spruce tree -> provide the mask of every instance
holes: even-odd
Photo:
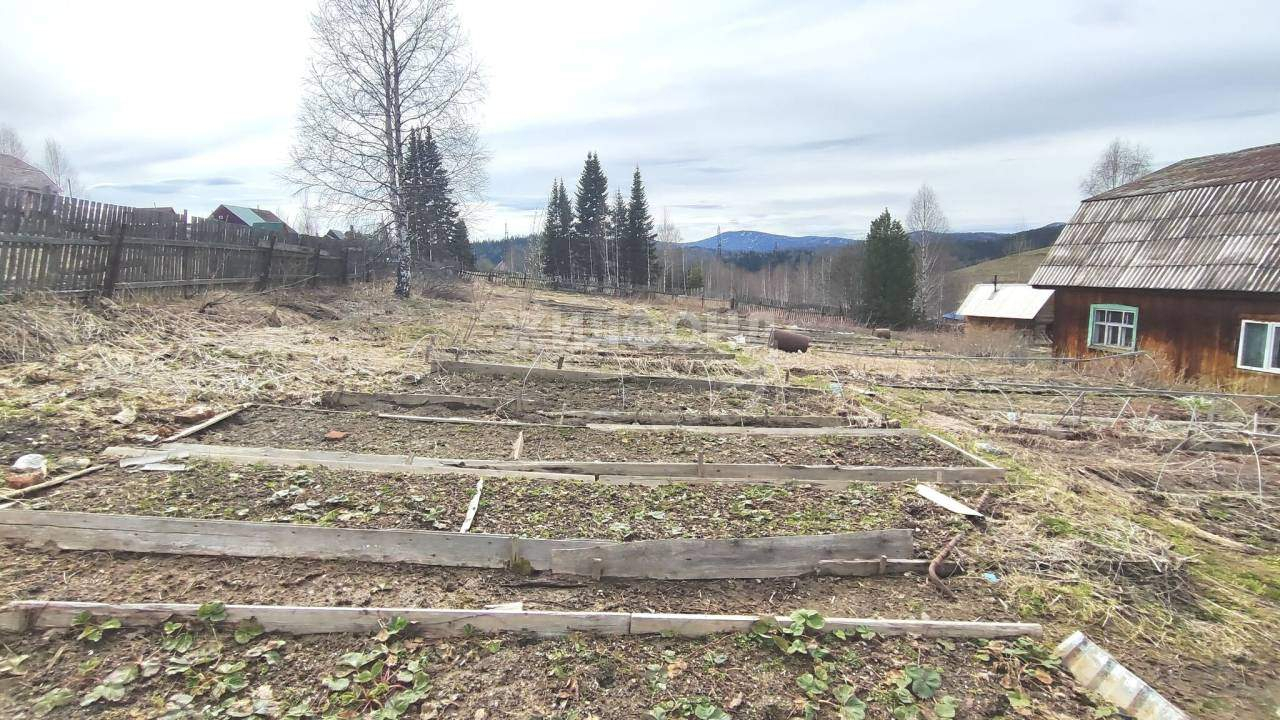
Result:
[[[455,218],[449,239],[449,252],[462,268],[469,269],[474,269],[474,255],[469,242],[469,232],[465,220],[457,216],[455,205]]]
[[[468,268],[474,262],[467,231],[451,192],[449,179],[438,147],[429,128],[425,131],[415,130],[410,132],[402,168],[406,219],[406,230],[412,254],[419,259],[431,262],[445,262],[451,260]]]
[[[899,221],[893,219],[887,209],[872,222],[865,244],[862,268],[862,310],[873,324],[900,327],[911,323],[916,287],[915,256],[909,236]]]
[[[634,173],[630,199],[627,209],[623,251],[627,261],[628,280],[634,284],[649,284],[659,271],[657,267],[656,238],[654,231],[654,222],[650,214],[640,171],[637,167]]]
[[[561,257],[561,276],[568,278],[572,275],[572,237],[574,222],[574,214],[563,178],[559,182],[559,191],[556,203],[557,232],[562,241],[563,251]]]
[[[569,223],[564,214],[568,204],[562,181],[557,179],[554,183],[546,210],[543,232],[543,273],[549,277],[565,278],[569,273],[569,236],[565,228]]]
[[[607,193],[607,179],[602,170],[597,154],[593,152],[588,154],[578,183],[575,201],[571,255],[574,275],[580,278],[594,278],[600,281],[603,277],[604,267],[603,249],[604,245],[608,200]]]
[[[613,202],[610,208],[608,229],[610,242],[613,248],[612,266],[611,270],[619,284],[628,282],[629,261],[624,250],[624,239],[627,228],[627,204],[619,187],[616,192]]]
[[[402,199],[405,215],[405,229],[411,255],[417,258],[424,241],[421,208],[422,183],[419,171],[421,149],[417,131],[411,131],[405,146],[405,156],[401,164],[402,184]]]
[[[456,209],[451,199],[447,173],[444,169],[442,159],[429,127],[423,138],[420,134],[420,159],[418,169],[422,181],[421,210],[427,258],[431,261],[443,261],[448,253],[448,244],[456,218]]]

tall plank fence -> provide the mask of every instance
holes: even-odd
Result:
[[[43,193],[0,187],[0,297],[43,292],[73,295],[113,295],[116,291],[180,288],[186,293],[202,287],[232,285],[273,286],[347,282],[361,273],[365,263],[364,250],[341,241],[251,227],[178,214],[168,209],[132,208]]]

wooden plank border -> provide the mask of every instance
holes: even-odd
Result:
[[[454,474],[475,477],[502,477],[572,481],[624,485],[795,483],[819,485],[829,489],[843,489],[858,483],[929,482],[941,484],[969,483],[986,484],[1003,482],[1006,470],[998,467],[930,466],[864,466],[627,462],[575,462],[512,460],[452,459],[350,453],[346,452],[171,443],[157,448],[172,454],[244,465],[261,464],[280,466],[318,466],[368,472],[426,474]],[[119,459],[155,453],[158,449],[111,447],[103,452],[104,457]]]
[[[861,427],[872,419],[863,416],[813,415],[747,415],[680,413],[645,413],[621,410],[559,409],[540,401],[496,397],[398,393],[371,393],[348,391],[331,391],[321,394],[321,406],[325,408],[356,408],[361,410],[386,411],[392,408],[410,408],[434,405],[450,409],[494,410],[507,409],[519,414],[535,414],[578,421],[636,425],[709,426],[799,428],[844,427]],[[565,424],[533,422],[532,424]]]
[[[912,554],[912,532],[906,528],[821,535],[713,540],[660,540],[626,543],[592,539],[546,539],[466,532],[343,528],[298,524],[176,518],[95,513],[0,510],[0,539],[23,540],[30,546],[52,546],[66,550],[100,550],[228,557],[267,557],[357,561],[496,569],[511,567],[601,577],[592,565],[592,557],[608,554],[627,544],[626,561],[610,559],[605,564],[610,576],[644,579],[707,579],[793,577],[818,572],[818,561],[867,559],[890,555],[904,557]],[[580,548],[589,551],[590,556],[560,555]]]
[[[476,632],[527,632],[545,636],[585,633],[604,635],[656,635],[699,637],[712,634],[748,632],[761,618],[785,625],[791,620],[784,616],[728,615],[652,613],[445,609],[433,608],[376,608],[237,605],[227,604],[224,608],[229,624],[256,618],[266,631],[291,634],[374,633],[396,616],[409,620],[413,632],[429,637],[454,637]],[[36,600],[11,602],[0,608],[0,631],[25,632],[69,628],[80,613],[117,619],[126,627],[154,626],[176,618],[196,620],[199,604],[141,603],[123,604]],[[853,631],[861,627],[884,636],[913,635],[930,638],[972,638],[989,639],[1043,636],[1040,624],[1024,623],[827,617],[821,632]]]

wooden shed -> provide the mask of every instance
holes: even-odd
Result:
[[[1040,339],[1047,336],[1054,317],[1054,291],[1036,288],[1024,283],[1000,283],[996,278],[992,282],[974,285],[956,312],[963,317],[966,327],[1018,332]]]
[[[1055,242],[1049,254],[1030,280],[1032,286],[1055,290],[1054,351],[1067,356],[1144,351],[1165,359],[1184,375],[1280,391],[1280,144],[1181,161],[1130,183],[1085,200]]]

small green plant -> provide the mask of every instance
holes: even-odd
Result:
[[[45,693],[33,703],[32,710],[37,717],[43,717],[49,714],[55,710],[70,704],[74,699],[74,694],[71,690],[63,688],[56,688]]]
[[[205,622],[216,623],[225,620],[227,616],[224,603],[219,601],[213,601],[201,604],[197,610],[197,618]]]
[[[783,652],[788,655],[799,654],[808,655],[817,659],[827,658],[829,654],[815,638],[805,635],[808,630],[819,630],[825,626],[825,617],[814,611],[801,609],[795,611],[789,616],[790,622],[785,624],[779,624],[768,619],[762,619],[753,624],[752,631],[753,636],[771,641]]]
[[[95,703],[99,700],[106,700],[110,702],[117,702],[123,699],[126,693],[126,686],[136,680],[140,674],[139,666],[131,663],[112,672],[82,698],[80,704],[82,708]]]
[[[839,720],[864,720],[867,707],[865,702],[856,697],[855,689],[848,685],[841,685],[832,689],[832,693],[839,706]]]
[[[655,720],[730,720],[731,716],[709,698],[703,697],[681,698],[662,702],[652,708],[649,712],[649,717]]]
[[[250,619],[237,625],[234,631],[233,637],[235,642],[240,645],[245,645],[252,641],[264,633],[264,627],[255,619]]]
[[[81,631],[77,637],[78,640],[86,640],[92,643],[101,642],[106,631],[118,629],[122,626],[120,620],[113,618],[107,618],[99,622],[87,611],[83,611],[75,616],[72,623],[72,627],[80,627]]]
[[[934,708],[934,714],[939,718],[949,719],[956,717],[956,702],[955,698],[949,695],[945,695],[935,701]]]
[[[928,699],[932,698],[942,682],[941,674],[935,669],[916,666],[909,666],[904,670],[904,674],[909,680],[910,691],[919,699]]]

